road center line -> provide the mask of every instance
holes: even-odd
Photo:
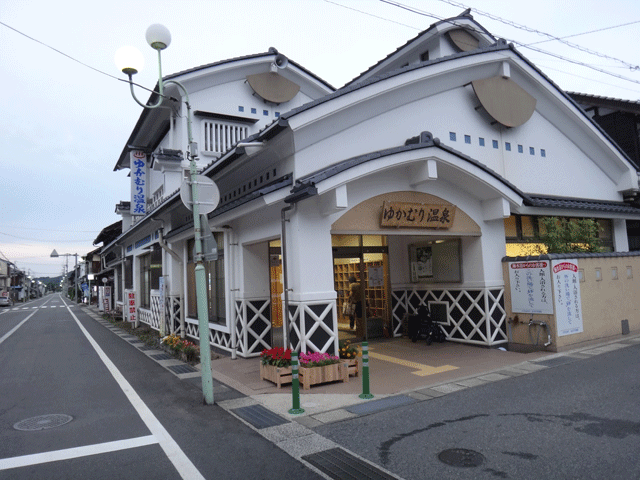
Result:
[[[147,436],[98,444],[46,452],[3,459],[0,459],[0,471],[10,469],[57,461],[65,460],[93,455],[106,453],[149,445],[157,444],[158,440],[152,435]]]
[[[204,478],[182,450],[176,442],[162,425],[109,358],[80,322],[70,308],[67,308],[81,330],[99,356],[147,427],[158,441],[158,443],[183,479],[188,480],[204,480]]]

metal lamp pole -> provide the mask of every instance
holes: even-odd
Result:
[[[172,80],[164,82],[162,77],[161,58],[161,51],[169,46],[171,39],[170,31],[161,24],[154,24],[147,29],[146,38],[150,46],[158,52],[159,79],[158,84],[158,102],[153,105],[148,105],[138,100],[134,92],[132,77],[139,69],[126,63],[120,65],[122,72],[128,75],[131,93],[135,101],[144,108],[152,109],[160,107],[164,99],[164,86],[171,85],[178,87],[184,96],[187,109],[188,156],[190,167],[191,188],[193,205],[192,209],[194,221],[195,253],[196,268],[195,273],[197,307],[199,330],[202,384],[204,404],[214,404],[213,386],[211,370],[211,353],[209,335],[209,321],[206,280],[206,275],[203,260],[202,233],[199,204],[196,161],[197,155],[197,145],[193,140],[192,131],[191,108],[187,91],[180,82]],[[117,61],[127,62],[135,59],[117,58]],[[126,53],[137,55],[130,50]],[[121,53],[123,49],[116,55]]]

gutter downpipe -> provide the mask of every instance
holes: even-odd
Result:
[[[284,295],[283,335],[283,342],[285,350],[289,347],[289,299],[288,276],[287,272],[288,266],[286,251],[286,222],[289,221],[286,217],[286,212],[295,209],[295,204],[291,205],[291,204],[281,209],[281,226],[282,248],[283,285]]]

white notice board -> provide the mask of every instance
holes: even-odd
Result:
[[[549,261],[544,261],[518,262],[509,262],[508,266],[510,283],[512,310],[515,313],[546,314],[553,314],[553,307]]]
[[[577,260],[564,259],[552,261],[553,280],[555,294],[556,318],[558,337],[583,332],[583,322],[581,308],[580,283],[578,273],[578,264]]]

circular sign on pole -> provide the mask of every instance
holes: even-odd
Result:
[[[209,177],[202,175],[197,175],[195,181],[197,186],[199,202],[198,200],[199,214],[207,214],[213,211],[218,206],[220,199],[220,193],[218,187]],[[189,210],[193,210],[193,205],[191,181],[185,180],[182,184],[180,190],[180,196],[183,203]]]

